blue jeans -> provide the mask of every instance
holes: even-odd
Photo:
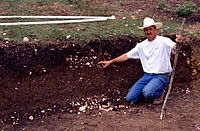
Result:
[[[169,76],[162,75],[158,75],[149,73],[145,73],[143,77],[138,80],[131,88],[128,93],[126,99],[129,102],[137,102],[143,98],[141,97],[144,97],[148,99],[152,99],[160,97],[163,93],[163,89],[168,85],[169,81]]]

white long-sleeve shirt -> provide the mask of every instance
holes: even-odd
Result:
[[[136,45],[133,49],[126,53],[127,57],[131,59],[140,59],[144,72],[149,73],[153,73],[157,74],[164,73],[168,73],[172,71],[171,63],[170,60],[170,56],[173,49],[173,47],[176,43],[174,42],[170,39],[166,37],[161,36],[157,36],[153,41],[148,41],[147,39]]]

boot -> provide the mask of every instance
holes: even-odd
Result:
[[[165,94],[163,90],[163,94],[159,97],[154,99],[153,104],[156,105],[162,104],[164,99]]]

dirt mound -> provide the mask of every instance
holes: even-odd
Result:
[[[84,110],[85,111],[84,107],[87,102],[87,109],[91,113],[102,105],[112,107],[112,110],[120,110],[130,108],[130,105],[124,99],[131,85],[143,75],[143,72],[139,60],[131,60],[124,63],[117,63],[105,69],[103,69],[95,63],[104,59],[110,59],[128,51],[145,38],[138,38],[134,36],[122,36],[118,38],[110,38],[105,40],[100,38],[90,42],[86,46],[81,47],[80,41],[64,40],[59,40],[53,43],[24,44],[9,43],[5,41],[0,40],[0,75],[1,79],[0,84],[1,85],[0,92],[0,118],[2,127],[8,124],[18,127],[22,126],[32,119],[36,120],[46,116],[60,112],[69,113],[77,113]],[[176,72],[174,87],[176,93],[187,90],[188,88],[192,88],[189,83],[194,79],[192,72],[193,68],[192,64],[195,60],[192,56],[194,44],[190,44],[191,40],[189,38],[184,44],[180,54]],[[169,37],[174,40],[176,35],[170,35]],[[198,39],[192,40],[196,42]]]

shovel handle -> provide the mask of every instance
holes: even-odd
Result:
[[[173,70],[171,74],[169,85],[168,91],[166,97],[165,95],[164,104],[163,102],[160,118],[162,121],[163,117],[164,111],[166,115],[166,103],[169,95],[172,88],[173,78],[174,78],[175,70],[178,59],[178,55],[180,48],[180,47],[177,43],[178,48],[177,46],[176,51],[173,67]],[[181,27],[179,31],[178,35],[181,35],[183,30],[184,25],[186,20],[186,19],[185,17],[182,21]]]
[[[179,31],[178,35],[182,35],[183,28],[186,20],[186,18],[183,18],[180,30]]]

